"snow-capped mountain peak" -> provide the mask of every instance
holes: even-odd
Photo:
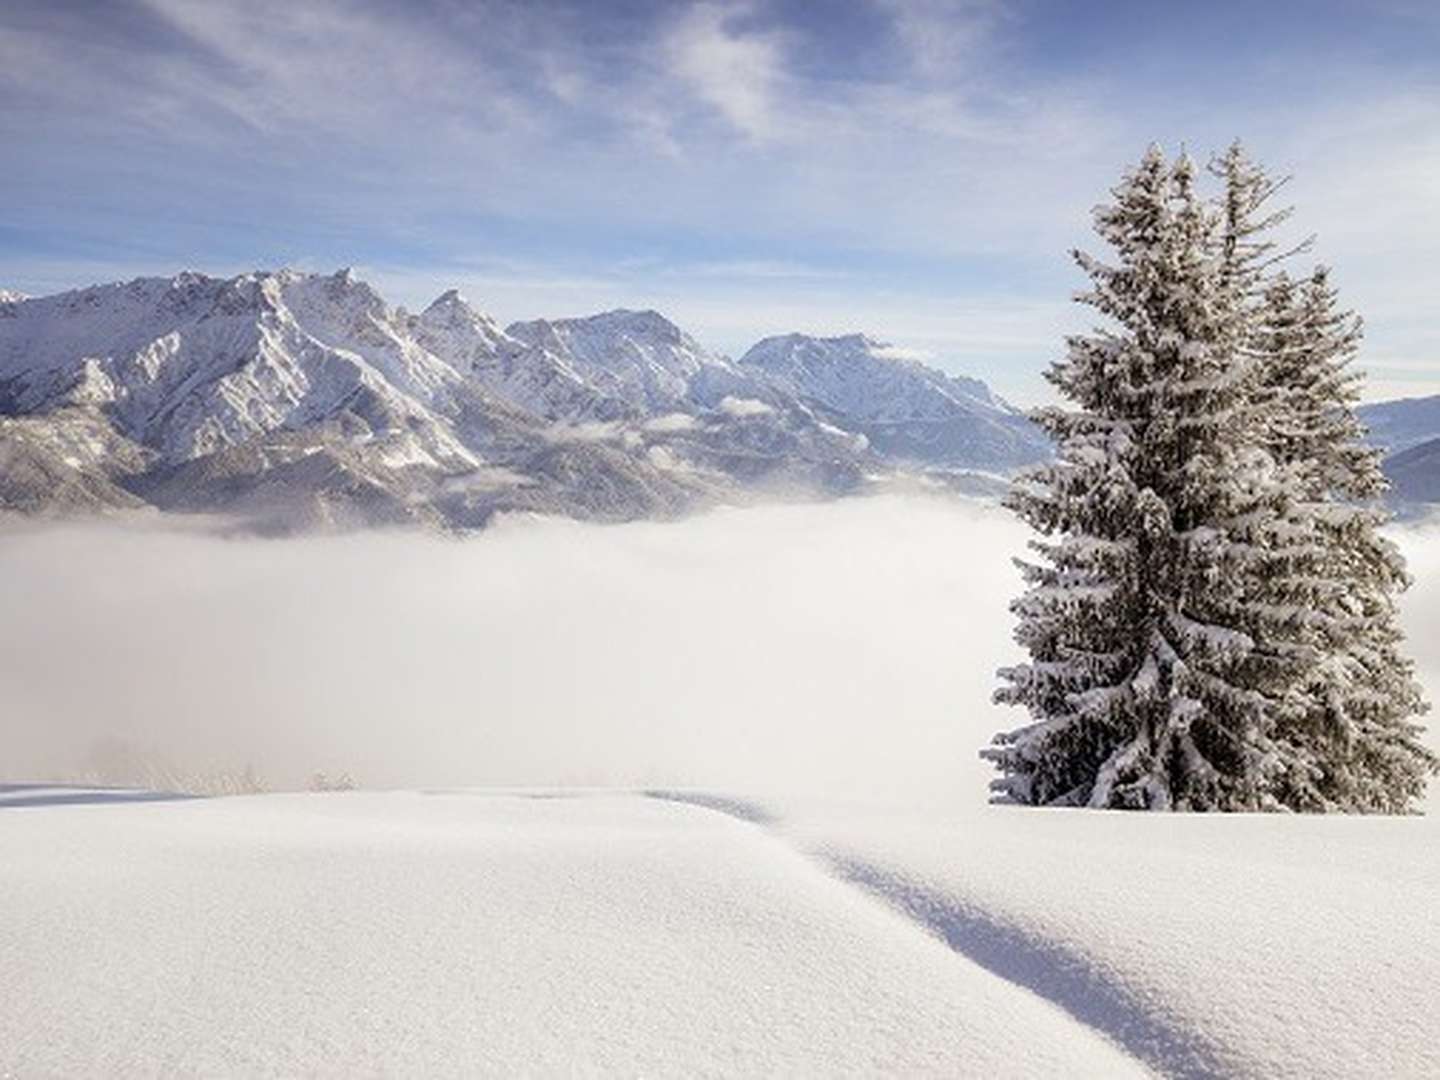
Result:
[[[433,300],[426,310],[441,310],[458,306],[469,307],[468,302],[457,288],[451,288],[446,290]]]
[[[0,323],[0,395],[25,413],[72,404],[103,408],[119,433],[173,462],[188,460],[275,430],[315,422],[360,405],[377,431],[393,431],[418,440],[438,460],[473,460],[429,411],[459,376],[403,334],[394,314],[373,289],[346,273],[323,277],[290,271],[250,273],[226,280],[187,270],[170,278],[143,278],[46,297],[14,306],[15,317]]]
[[[958,407],[1015,412],[978,380],[948,375],[915,359],[911,353],[863,333],[824,338],[795,334],[766,338],[754,346],[739,360],[742,367],[761,369],[799,394],[845,412],[872,420],[945,419]]]
[[[617,309],[591,316],[515,323],[506,332],[532,349],[557,357],[605,396],[643,413],[681,412],[712,404],[712,384],[737,378],[731,362],[711,354],[675,324],[654,310]]]
[[[672,321],[653,309],[617,309],[586,317],[518,322],[505,329],[450,288],[415,315],[395,306],[348,268],[328,275],[285,269],[218,278],[194,271],[98,286],[36,299],[0,300],[0,459],[24,463],[26,505],[45,505],[52,488],[96,504],[222,509],[240,497],[299,500],[306,507],[345,506],[369,520],[413,519],[414,514],[470,525],[503,506],[621,517],[676,507],[695,494],[775,478],[842,491],[885,467],[885,455],[931,466],[1002,469],[1046,456],[1044,437],[978,382],[947,376],[868,335],[814,338],[796,334],[760,342],[738,364],[708,351]]]
[[[977,380],[953,376],[919,362],[904,351],[868,335],[857,333],[827,338],[791,334],[766,338],[747,351],[738,363],[742,370],[763,372],[768,380],[804,401],[812,401],[855,422],[877,448],[897,456],[931,460],[982,463],[993,468],[1007,468],[1046,456],[1046,440],[1026,419]]]
[[[437,297],[417,317],[418,324],[433,330],[466,327],[482,329],[485,337],[495,343],[507,340],[506,336],[492,317],[471,305],[458,289],[450,288]]]

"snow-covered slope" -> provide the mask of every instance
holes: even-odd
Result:
[[[782,811],[713,793],[461,790],[168,800],[148,793],[13,786],[0,789],[0,889],[7,900],[0,941],[9,993],[0,996],[0,1071],[22,1075],[153,1073],[200,1075],[891,1075],[920,1076],[1431,1077],[1439,1073],[1440,927],[1432,913],[1440,869],[1432,820],[1140,815],[990,808],[961,814],[807,805]]]
[[[1383,464],[1384,472],[1392,484],[1391,497],[1393,501],[1408,505],[1440,503],[1440,437],[1408,447],[1386,458]]]
[[[1393,485],[1389,500],[1403,513],[1410,514],[1440,500],[1440,395],[1427,397],[1401,399],[1364,405],[1356,411],[1369,430],[1369,441],[1388,452],[1382,467]]]
[[[697,807],[633,796],[460,792],[271,796],[192,801],[126,801],[122,792],[0,791],[0,944],[6,993],[0,995],[0,1073],[19,1075],[299,1075],[930,1076],[1145,1075],[1134,1059],[1036,996],[959,958],[931,934],[748,825]]]
[[[774,827],[848,882],[890,903],[949,942],[958,954],[1049,999],[1167,1076],[1424,1077],[1440,1075],[1440,1045],[1431,1034],[1440,1020],[1440,929],[1432,898],[1440,892],[1440,833],[1433,818],[1155,815],[990,808],[944,815],[802,812]]]
[[[879,451],[903,458],[1004,469],[1041,460],[1050,452],[1045,437],[1024,416],[996,396],[979,380],[951,376],[898,354],[892,347],[860,334],[825,339],[793,334],[765,339],[746,352],[739,362],[744,370],[762,372],[771,383],[803,399],[817,402],[856,425]]]
[[[144,501],[115,482],[115,474],[133,473],[143,469],[148,457],[140,448],[116,434],[111,426],[86,409],[67,409],[47,417],[0,417],[0,516],[7,512],[35,516],[66,515],[104,510],[133,510],[145,507]]]
[[[0,288],[0,304],[15,303],[27,299],[27,295],[17,291]]]
[[[609,421],[631,416],[635,411],[622,399],[607,394],[587,380],[564,352],[524,343],[500,329],[492,318],[471,306],[455,289],[442,294],[418,316],[412,317],[410,326],[417,341],[495,394],[518,407],[550,421]]]

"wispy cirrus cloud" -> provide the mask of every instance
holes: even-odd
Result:
[[[735,23],[753,12],[752,5],[708,2],[689,7],[665,35],[664,47],[672,74],[704,101],[715,108],[741,134],[761,141],[779,135],[784,123],[778,99],[786,72],[782,40],[773,32],[742,32]]]
[[[371,266],[411,301],[424,285],[479,284],[503,316],[582,311],[618,302],[664,307],[727,350],[775,329],[864,330],[972,368],[1022,397],[1044,393],[1038,374],[1058,346],[1052,333],[1079,320],[1065,300],[1077,280],[1064,250],[1091,243],[1088,210],[1151,139],[1205,154],[1240,134],[1280,172],[1295,171],[1300,229],[1317,232],[1350,302],[1367,314],[1377,377],[1412,377],[1395,365],[1440,359],[1440,345],[1422,312],[1440,285],[1440,227],[1432,215],[1440,166],[1436,23],[1400,9],[1365,15],[1323,0],[1303,26],[1252,5],[1214,4],[1203,17],[1178,8],[1138,21],[1107,5],[1081,11],[1042,0],[885,0],[823,7],[780,0],[584,3],[555,0],[450,2],[121,0],[94,5],[15,0],[0,13],[0,134],[8,153],[0,182],[0,284],[36,293],[113,266],[116,276],[189,264],[217,270],[289,263]]]

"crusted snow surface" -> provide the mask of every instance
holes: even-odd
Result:
[[[0,1073],[20,1075],[877,1075],[932,1076],[1143,1075],[1137,1060],[1048,1001],[960,955],[891,905],[828,873],[760,828],[714,809],[632,795],[531,792],[352,793],[131,802],[120,792],[0,791],[0,954],[8,992],[0,996]]]
[[[688,791],[456,790],[185,799],[145,791],[0,785],[0,954],[12,992],[0,997],[0,1074],[437,1074],[852,1075],[1422,1077],[1439,1075],[1440,973],[1440,838],[1431,819],[1203,816],[789,803]]]

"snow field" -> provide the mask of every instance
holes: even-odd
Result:
[[[886,899],[952,944],[956,951],[1052,1000],[1165,1074],[1179,1076],[1327,1077],[1440,1075],[1440,911],[1440,831],[1434,818],[1157,815],[996,808],[947,815],[799,810],[779,827],[789,839],[838,875]]]
[[[0,963],[10,992],[0,996],[0,1073],[23,1075],[967,1075],[1136,1075],[1145,1072],[1128,1055],[1045,1000],[965,959],[888,905],[836,879],[759,828],[710,809],[637,796],[455,793],[345,793],[157,802],[0,806]]]

